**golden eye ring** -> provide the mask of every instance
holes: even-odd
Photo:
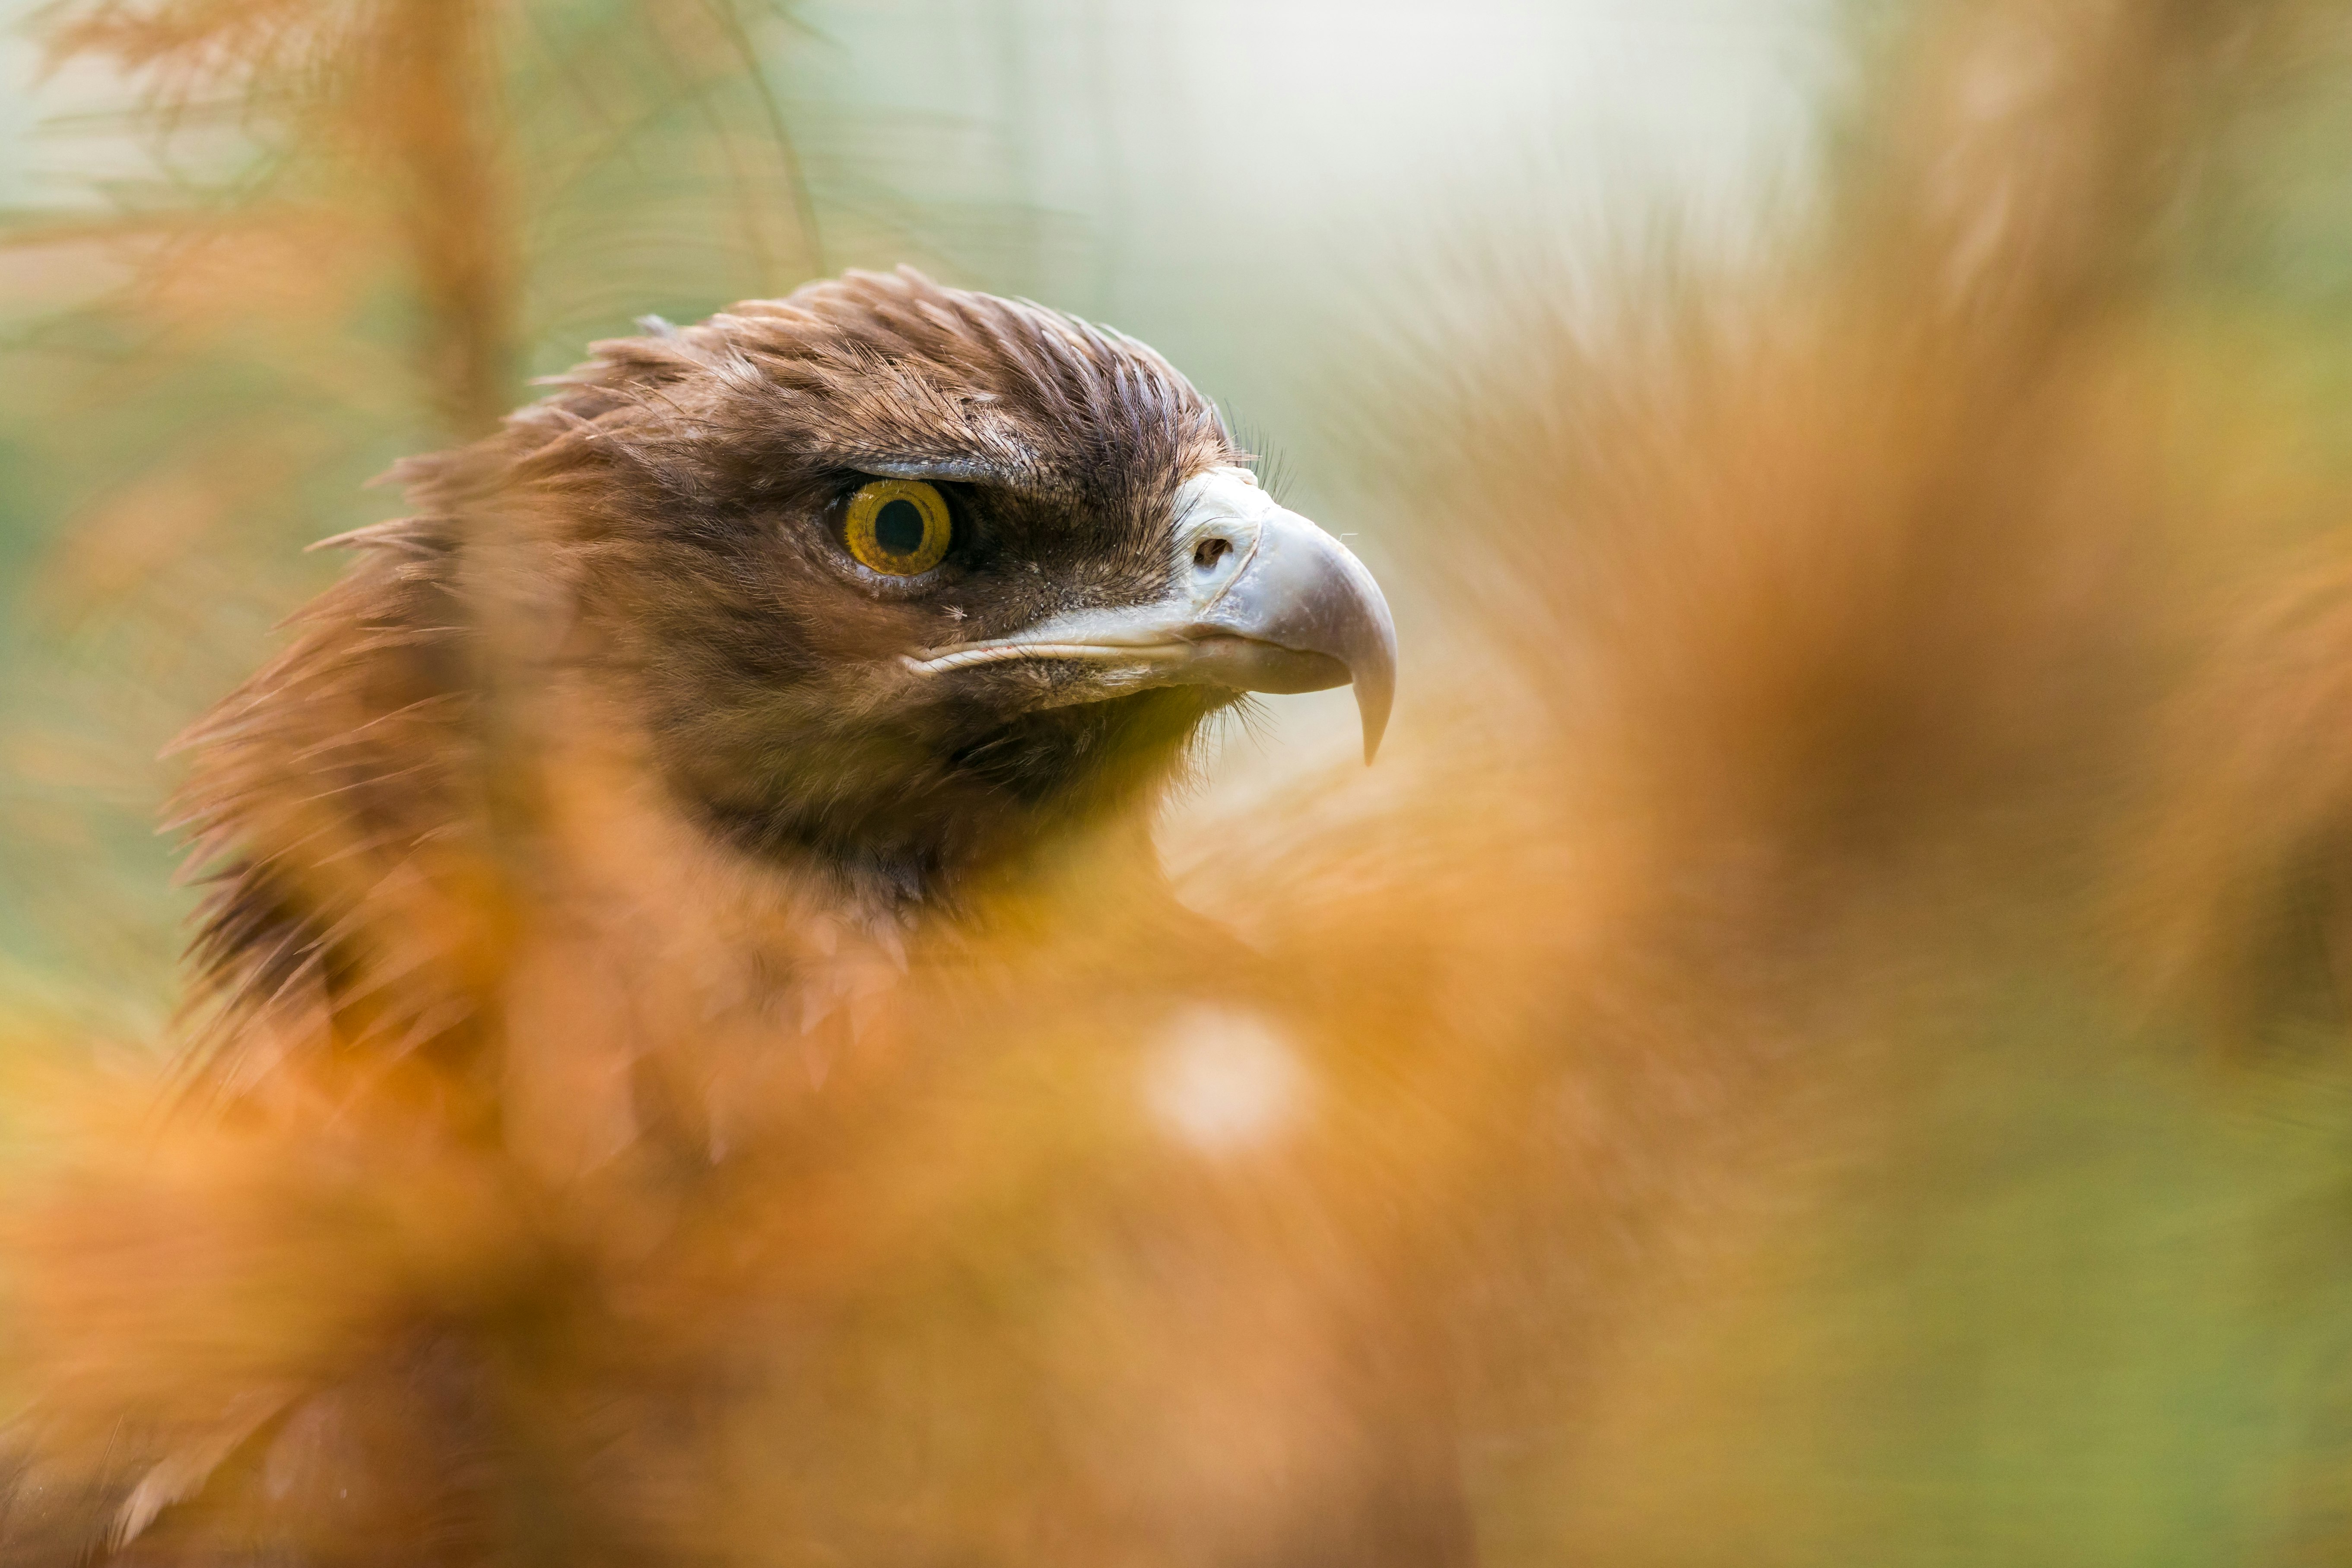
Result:
[[[952,521],[944,498],[935,486],[917,480],[879,479],[867,482],[852,497],[847,512],[846,545],[853,557],[867,569],[886,576],[909,577],[929,571],[944,558],[951,540]]]

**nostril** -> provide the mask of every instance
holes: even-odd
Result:
[[[1196,567],[1206,569],[1215,566],[1233,548],[1230,541],[1221,538],[1213,537],[1202,540],[1196,546],[1193,556]]]

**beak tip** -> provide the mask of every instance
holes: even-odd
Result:
[[[1392,703],[1392,687],[1389,681],[1359,679],[1353,684],[1360,721],[1365,766],[1372,766],[1385,733]]]

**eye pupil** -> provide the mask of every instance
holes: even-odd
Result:
[[[894,499],[886,503],[876,515],[873,526],[873,540],[884,550],[895,554],[914,554],[924,543],[926,530],[923,517],[915,504],[904,499]]]

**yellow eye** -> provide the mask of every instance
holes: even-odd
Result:
[[[913,576],[930,570],[945,556],[950,542],[951,521],[944,498],[933,485],[918,481],[883,479],[867,482],[853,497],[847,512],[846,544],[854,558],[870,570],[890,576]]]

